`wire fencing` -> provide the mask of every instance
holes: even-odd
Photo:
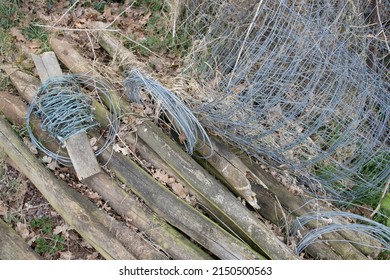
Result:
[[[109,126],[106,138],[104,144],[95,151],[95,155],[97,156],[104,152],[114,141],[119,128],[120,122],[118,118],[119,114],[111,93],[113,90],[109,85],[102,81],[87,75],[65,75],[50,78],[42,84],[29,107],[26,118],[26,128],[32,142],[37,148],[46,154],[64,165],[68,166],[72,164],[71,160],[68,156],[62,155],[48,149],[34,136],[32,125],[32,116],[34,115],[41,120],[41,129],[45,131],[62,145],[71,136],[98,126],[100,125],[95,119],[93,112],[93,98],[97,98],[103,106],[103,100],[107,100]]]
[[[383,248],[386,250],[390,251],[390,228],[387,226],[376,222],[370,219],[352,213],[339,211],[334,211],[330,212],[322,212],[308,213],[307,215],[297,218],[293,225],[292,234],[296,234],[301,228],[312,221],[317,222],[329,221],[329,223],[314,230],[309,231],[296,246],[295,251],[298,255],[309,245],[316,242],[325,242],[329,241],[336,242],[345,242],[345,240],[328,240],[322,237],[328,233],[337,232],[345,232],[347,231],[352,232],[358,236],[363,235],[374,239],[379,243],[376,245],[371,245],[376,248]],[[331,220],[335,218],[340,218],[353,219],[357,221],[357,223],[338,223]],[[359,241],[358,245],[370,246],[370,245],[361,243]]]
[[[202,124],[228,142],[240,148],[260,160],[276,167],[284,166],[302,178],[302,183],[316,190],[320,189],[328,195],[345,200],[363,199],[372,196],[379,196],[390,174],[389,126],[390,106],[390,92],[388,32],[385,27],[389,25],[390,4],[384,2],[380,7],[372,4],[377,1],[286,0],[272,1],[268,0],[216,1],[191,0],[186,2],[179,27],[194,38],[193,47],[186,60],[184,76],[195,85],[185,100]]]
[[[199,140],[205,144],[209,144],[210,146],[211,141],[205,130],[198,120],[187,106],[173,93],[158,82],[136,69],[126,72],[126,78],[124,82],[124,87],[127,95],[130,100],[137,103],[142,104],[145,100],[142,95],[142,90],[146,90],[154,102],[159,103],[157,105],[169,120],[172,125],[172,128],[179,137],[179,139],[185,147],[187,153],[192,154]]]

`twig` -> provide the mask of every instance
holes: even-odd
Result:
[[[390,184],[390,177],[389,177],[387,182],[384,188],[380,199],[378,204],[376,208],[372,213],[370,216],[371,218],[380,210],[382,202],[389,188]]]
[[[88,38],[91,48],[91,50],[93,54],[92,69],[95,73],[95,65],[97,58],[96,53],[94,49],[94,45],[91,37],[88,31],[86,31],[86,34]]]
[[[78,0],[74,2],[62,16],[54,23],[52,27],[54,27],[63,19],[66,14],[68,14],[71,9],[72,9],[78,4],[79,0]]]
[[[127,36],[124,34],[118,31],[119,35],[123,36],[125,38],[135,44],[145,49],[151,53],[159,58],[163,58],[161,56],[154,52],[152,50],[138,42],[132,39],[128,36]],[[102,31],[106,31],[104,28]]]
[[[287,217],[285,213],[285,210],[282,205],[277,196],[278,195],[274,195],[276,201],[278,206],[280,209],[283,216],[284,221],[285,219],[286,231],[286,236],[289,236],[290,234],[289,226]]]
[[[174,41],[176,36],[177,22],[178,14],[180,9],[180,5],[181,5],[179,1],[178,0],[174,0],[174,2],[171,7],[171,8],[174,12],[173,16],[172,29],[172,37]]]
[[[381,18],[379,8],[380,3],[381,5],[381,0],[376,0],[376,11],[378,19],[378,23],[381,29],[381,31],[376,35],[378,36],[382,33],[385,40],[384,41],[386,45],[388,51],[390,52],[390,48],[386,34],[383,27]]]
[[[87,28],[89,29],[81,28],[71,28],[59,27],[48,25],[37,24],[33,24],[34,26],[38,26],[40,27],[52,29],[64,31],[77,31],[81,32],[92,31],[101,31],[114,32],[118,32],[121,30],[117,29],[113,29],[97,28],[91,28],[93,29]]]
[[[113,21],[108,24],[105,28],[107,28],[114,24],[118,19],[123,14],[129,10],[134,4],[137,1],[133,1],[129,6],[118,15],[117,15]]]
[[[260,7],[262,6],[263,0],[260,0],[255,14],[249,27],[246,33],[244,40],[242,44],[238,55],[234,66],[232,71],[230,77],[227,88],[229,88],[230,85],[233,78],[234,72],[235,74],[235,70],[240,59],[245,45],[251,31],[256,20],[258,16],[260,11]]]

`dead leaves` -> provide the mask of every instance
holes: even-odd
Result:
[[[17,222],[16,227],[15,229],[18,234],[25,240],[26,240],[30,237],[30,233],[27,227],[27,225],[20,222]]]
[[[34,39],[26,43],[26,45],[29,49],[31,53],[37,54],[41,52],[42,51],[41,49],[42,45],[41,41],[37,39]]]
[[[25,42],[26,40],[25,36],[22,34],[21,30],[15,27],[12,27],[9,31],[12,36],[18,41],[21,42]]]
[[[131,153],[130,149],[126,146],[122,147],[117,143],[116,142],[113,146],[113,150],[116,152],[121,153],[126,156],[130,154]]]
[[[184,198],[185,199],[189,193],[188,189],[183,186],[182,184],[176,182],[171,184],[171,187],[174,193],[178,195],[180,198]]]
[[[4,203],[5,202],[0,201],[0,216],[5,216],[7,214],[8,210]]]
[[[59,252],[60,258],[58,259],[63,260],[70,260],[74,259],[72,252],[68,251],[64,251],[66,252]]]
[[[59,169],[59,166],[57,162],[57,161],[54,160],[50,157],[45,155],[45,156],[42,157],[42,162],[45,163],[46,163],[46,167],[53,171],[57,169],[58,167]]]
[[[54,228],[53,233],[54,234],[58,234],[56,235],[63,234],[67,237],[67,232],[69,229],[69,227],[65,224],[61,225],[59,225]]]
[[[23,141],[24,143],[29,149],[32,153],[36,155],[37,153],[38,155],[38,150],[36,146],[30,141],[28,137],[23,137]]]
[[[168,173],[161,169],[156,169],[152,174],[153,177],[157,180],[164,185],[168,186],[176,195],[187,202],[192,205],[196,205],[196,200],[194,196],[190,195],[190,193],[188,189],[179,182],[174,177],[169,175]]]
[[[154,178],[163,183],[166,184],[170,183],[170,179],[168,175],[164,170],[160,169],[156,169],[154,173],[152,174]]]
[[[98,259],[99,255],[99,253],[98,252],[94,252],[91,254],[87,255],[87,260],[94,260]]]

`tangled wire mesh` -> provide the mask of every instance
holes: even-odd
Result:
[[[112,90],[109,85],[102,81],[87,75],[67,75],[50,78],[42,84],[29,107],[26,118],[26,127],[31,140],[36,147],[47,155],[65,165],[71,165],[71,158],[52,151],[45,147],[34,135],[31,125],[32,113],[41,120],[41,128],[61,144],[64,144],[69,137],[100,125],[95,119],[93,112],[93,98],[102,99],[107,101],[109,113],[107,117],[110,123],[105,141],[103,145],[94,152],[97,157],[108,148],[114,141],[119,127],[118,111],[111,95]]]
[[[372,220],[352,213],[339,211],[334,211],[330,212],[321,212],[309,213],[296,219],[292,228],[292,234],[296,234],[304,226],[312,221],[318,222],[329,221],[329,223],[307,233],[297,245],[295,249],[295,253],[299,254],[309,245],[316,242],[325,242],[329,241],[338,242],[344,242],[344,240],[328,240],[323,238],[327,233],[349,231],[372,238],[378,241],[378,246],[380,249],[380,246],[390,251],[390,228],[387,226],[379,223]],[[356,219],[359,223],[348,223],[332,222],[334,218]],[[364,244],[366,246],[370,246],[371,245]]]
[[[379,196],[390,174],[389,126],[390,106],[388,63],[390,57],[386,31],[383,26],[390,25],[381,16],[390,14],[390,3],[383,4],[380,11],[368,1],[270,0],[216,1],[191,0],[187,2],[180,27],[195,38],[192,50],[186,61],[184,76],[198,85],[190,97],[185,100],[206,127],[215,132],[222,138],[260,160],[276,167],[285,166],[303,179],[303,183],[316,190],[320,190],[339,199],[348,200],[362,199],[368,196]]]
[[[141,96],[142,89],[146,89],[152,100],[159,103],[158,105],[173,126],[173,129],[177,135],[182,136],[182,141],[188,154],[192,154],[195,149],[196,144],[200,141],[211,146],[211,142],[205,130],[186,104],[181,101],[175,94],[156,81],[134,68],[134,70],[127,72],[125,81],[124,82],[124,86],[128,97],[131,101],[142,104],[144,100]]]

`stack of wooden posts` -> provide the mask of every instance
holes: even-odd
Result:
[[[166,135],[152,121],[145,121],[137,127],[136,142],[134,135],[128,135],[125,140],[129,144],[135,144],[140,155],[155,166],[164,170],[178,180],[195,195],[200,204],[209,212],[207,216],[178,197],[157,181],[128,157],[123,154],[107,151],[97,158],[101,162],[107,162],[114,177],[103,171],[83,180],[86,185],[101,195],[118,214],[131,223],[132,228],[112,218],[76,191],[69,188],[65,182],[56,178],[24,144],[5,119],[0,118],[0,149],[4,150],[13,166],[30,179],[40,192],[69,225],[73,228],[106,259],[299,259],[288,246],[277,237],[263,220],[267,220],[279,226],[284,226],[288,220],[311,211],[310,205],[305,205],[307,198],[294,195],[267,173],[244,157],[238,157],[221,143],[215,142],[215,152],[212,157],[199,162],[184,152],[180,146]],[[311,257],[321,259],[366,259],[377,254],[377,250],[359,244],[372,242],[361,236],[344,232],[327,234],[324,238],[332,240],[327,243],[313,243],[306,250]],[[30,102],[40,84],[40,80],[12,66],[2,66],[21,96],[13,96],[6,92],[0,92],[0,110],[10,122],[16,125],[23,125],[27,109],[26,102]],[[70,42],[52,38],[51,46],[57,57],[72,73],[96,75],[91,64]],[[2,237],[16,234],[0,222],[0,258],[37,258],[19,239],[13,243]],[[99,43],[110,55],[128,63],[125,67],[145,67],[111,34],[100,32]],[[39,127],[39,120],[34,120],[34,134],[49,148],[56,151],[60,148]],[[105,108],[96,103],[95,117],[103,127],[108,125]],[[117,94],[113,92],[123,113],[131,113],[130,105]],[[254,208],[247,208],[237,199],[237,195],[244,197]],[[301,233],[317,227],[317,223],[309,223]],[[207,154],[209,147],[199,147],[199,154]],[[201,165],[212,166],[213,175]],[[130,192],[124,190],[120,184],[125,184]],[[139,204],[137,197],[142,198],[144,205]],[[261,220],[255,214],[254,209],[261,215]],[[140,237],[139,230],[148,240]],[[346,239],[354,242],[337,242]]]

